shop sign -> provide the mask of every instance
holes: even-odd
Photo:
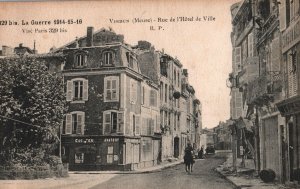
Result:
[[[79,138],[81,139],[75,138],[74,142],[75,140],[75,143],[94,143],[94,139],[90,138],[84,138],[86,139]]]
[[[104,139],[104,142],[118,142],[119,140],[119,138],[108,138]]]

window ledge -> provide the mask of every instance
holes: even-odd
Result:
[[[71,104],[81,103],[82,104],[86,102],[83,100],[73,100],[75,101],[71,101]]]
[[[119,102],[119,100],[105,100],[102,102]]]

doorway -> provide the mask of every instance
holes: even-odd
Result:
[[[179,137],[175,137],[174,140],[174,157],[177,158],[179,157]]]

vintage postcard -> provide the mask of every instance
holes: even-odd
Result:
[[[300,0],[201,0],[181,1],[177,0],[145,1],[126,0],[114,1],[88,1],[42,1],[0,2],[0,188],[40,189],[53,188],[211,188],[270,188],[299,187],[300,175],[299,135],[300,131],[299,65],[300,57]]]

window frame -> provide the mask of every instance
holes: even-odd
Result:
[[[102,53],[103,59],[103,66],[110,66],[114,65],[114,59],[115,53],[112,51],[105,51]],[[107,56],[109,54],[112,56]]]
[[[85,127],[85,112],[81,111],[75,111],[68,113],[66,116],[65,123],[65,127],[64,134],[69,135],[84,135]],[[74,120],[74,115],[76,115],[76,127],[75,129]],[[77,121],[79,120],[79,116],[81,116],[81,121]],[[68,116],[70,116],[70,119],[68,119]],[[80,130],[79,130],[78,126],[79,127],[80,125]]]
[[[120,89],[119,83],[120,85],[119,78],[120,80],[119,76],[108,76],[104,78],[104,102],[118,102],[120,97],[119,97],[120,95],[119,93],[120,91],[119,87]],[[115,83],[115,87],[116,86],[114,90],[112,83],[113,85],[113,81],[117,82]],[[110,88],[108,88],[108,81],[110,81]],[[113,94],[115,93],[115,98],[113,98]],[[108,99],[108,97],[110,94],[110,99]]]
[[[77,52],[76,54],[75,52],[74,59],[74,64],[75,62],[74,67],[77,68],[82,68],[87,66],[87,53],[85,52]]]
[[[102,130],[102,134],[105,135],[115,133],[122,133],[122,124],[124,127],[124,112],[122,112],[115,110],[105,110],[107,111],[103,111],[102,116],[103,114],[102,126],[103,124]],[[116,128],[114,129],[113,115],[117,116],[115,118],[116,123],[115,124]],[[110,131],[106,132],[106,125],[109,124],[109,130]],[[106,115],[110,115],[109,120],[109,122],[107,122],[106,117]]]
[[[67,80],[66,95],[66,101],[69,102],[73,103],[82,102],[88,101],[88,96],[89,96],[88,92],[89,88],[88,79],[82,78],[74,78],[70,80]],[[82,82],[82,97],[78,98],[75,97],[75,82]],[[80,89],[77,90],[79,90],[78,93],[80,96]]]

